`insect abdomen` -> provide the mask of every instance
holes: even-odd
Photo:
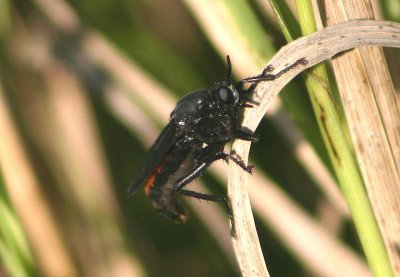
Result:
[[[175,222],[180,223],[184,223],[187,219],[187,214],[176,197],[176,193],[174,190],[174,185],[193,168],[194,160],[194,152],[193,148],[183,149],[182,148],[177,151],[173,151],[167,155],[161,164],[156,169],[147,181],[145,187],[146,194],[151,198],[153,204],[159,212],[163,214]]]

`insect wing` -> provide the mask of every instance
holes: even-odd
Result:
[[[148,152],[141,167],[140,168],[137,173],[136,176],[131,183],[128,189],[128,195],[133,196],[141,186],[145,185],[148,180],[153,174],[164,158],[167,154],[174,146],[176,142],[182,135],[182,130],[177,130],[176,126],[173,122],[169,122],[167,126],[163,130],[157,139]]]

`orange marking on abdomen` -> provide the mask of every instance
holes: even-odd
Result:
[[[162,164],[159,164],[152,174],[151,175],[147,180],[144,187],[145,192],[147,196],[150,196],[151,190],[155,185],[155,180],[157,175],[161,172]]]

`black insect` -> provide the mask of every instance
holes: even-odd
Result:
[[[170,116],[170,120],[149,151],[143,163],[128,189],[129,196],[133,196],[143,185],[146,193],[158,211],[177,223],[184,223],[188,217],[186,212],[177,198],[177,194],[205,200],[223,203],[226,209],[232,225],[231,234],[236,237],[234,219],[229,198],[222,195],[211,195],[184,189],[184,187],[200,175],[212,163],[217,160],[231,160],[248,173],[252,173],[252,166],[245,165],[240,158],[224,152],[225,145],[234,139],[253,141],[257,140],[257,136],[247,130],[240,128],[240,115],[243,108],[251,106],[256,103],[246,96],[260,80],[272,80],[299,64],[303,64],[307,61],[303,58],[276,74],[267,74],[273,67],[267,67],[261,75],[242,80],[234,85],[230,78],[231,72],[231,64],[228,55],[227,59],[228,71],[227,77],[217,82],[210,87],[193,91],[180,99]],[[249,89],[245,90],[242,85],[247,82],[252,83]]]

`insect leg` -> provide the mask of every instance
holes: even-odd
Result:
[[[228,197],[219,195],[211,195],[183,189],[183,187],[189,183],[201,174],[205,169],[212,163],[202,162],[193,168],[187,175],[177,182],[174,186],[174,191],[181,194],[185,196],[216,202],[223,203],[227,211],[227,213],[231,223],[231,236],[236,238],[236,231],[235,222],[232,210],[230,201]]]
[[[197,156],[196,154],[196,159],[209,165],[214,161],[222,159],[226,161],[229,159],[236,163],[238,165],[244,170],[249,173],[253,172],[252,171],[253,166],[246,166],[244,162],[238,158],[230,154],[223,152],[224,146],[222,145],[209,145],[198,152]],[[242,134],[248,139],[246,140],[250,140],[249,135],[244,131],[240,134]]]
[[[200,162],[200,164],[196,166],[188,173],[177,182],[174,186],[174,191],[179,191],[185,186],[195,179],[200,176],[203,171],[208,167],[209,167],[212,162],[221,159],[228,160],[228,159],[232,161],[242,168],[246,172],[251,174],[254,167],[253,165],[247,165],[241,160],[232,155],[222,152],[220,152],[215,154],[215,156],[202,162]]]
[[[231,223],[231,236],[235,238],[237,238],[236,231],[235,220],[233,214],[231,203],[229,198],[225,196],[219,195],[211,195],[197,192],[189,190],[182,189],[178,191],[179,193],[185,196],[192,197],[198,199],[209,201],[218,202],[224,204],[225,207],[229,218]]]
[[[237,91],[241,92],[245,92],[246,94],[250,94],[255,88],[262,79],[257,79],[264,76],[268,74],[267,73],[273,70],[274,69],[272,65],[268,65],[263,71],[262,73],[256,76],[252,77],[246,78],[238,82],[235,87]],[[253,104],[254,104],[258,105],[259,103],[249,98],[245,98],[245,100]],[[247,83],[250,82],[252,83],[249,88],[245,89],[243,89],[244,83]]]
[[[211,163],[202,162],[201,163],[193,167],[192,170],[183,177],[176,183],[174,184],[174,188],[173,186],[174,191],[178,192],[185,186],[198,177],[210,164]]]
[[[219,152],[221,153],[217,153],[215,157],[215,160],[222,159],[227,160],[229,159],[236,163],[239,166],[245,171],[251,174],[254,167],[253,165],[249,165],[249,166],[245,164],[242,160],[230,154],[225,153],[223,152]]]
[[[215,150],[216,148],[208,146],[199,153],[195,158],[200,162],[192,168],[187,174],[174,184],[174,191],[178,192],[185,186],[199,176],[200,176],[203,171],[213,162],[220,159],[228,160],[229,159],[231,160],[241,167],[242,169],[251,174],[253,166],[248,166],[241,160],[232,155],[225,153],[218,149],[222,149],[219,147]]]
[[[257,142],[258,140],[258,136],[253,133],[253,132],[246,128],[242,128],[244,129],[239,129],[234,131],[234,136],[239,139],[248,141]]]
[[[227,211],[229,218],[231,222],[231,235],[236,238],[236,230],[234,218],[229,198],[225,196],[217,195],[211,195],[183,189],[183,187],[199,176],[211,163],[219,159],[223,159],[225,160],[230,159],[236,163],[247,172],[251,173],[253,166],[246,166],[243,161],[233,156],[222,151],[224,145],[211,145],[203,149],[196,155],[196,159],[198,162],[189,172],[174,185],[174,191],[183,195],[200,199],[223,203]]]
[[[274,69],[271,65],[267,66],[260,75],[243,79],[241,82],[245,83],[248,82],[257,84],[258,82],[263,81],[274,80],[279,77],[283,74],[287,72],[300,65],[304,65],[308,64],[308,62],[305,58],[301,58],[292,64],[283,69],[277,73],[275,74],[269,74],[267,73]]]

